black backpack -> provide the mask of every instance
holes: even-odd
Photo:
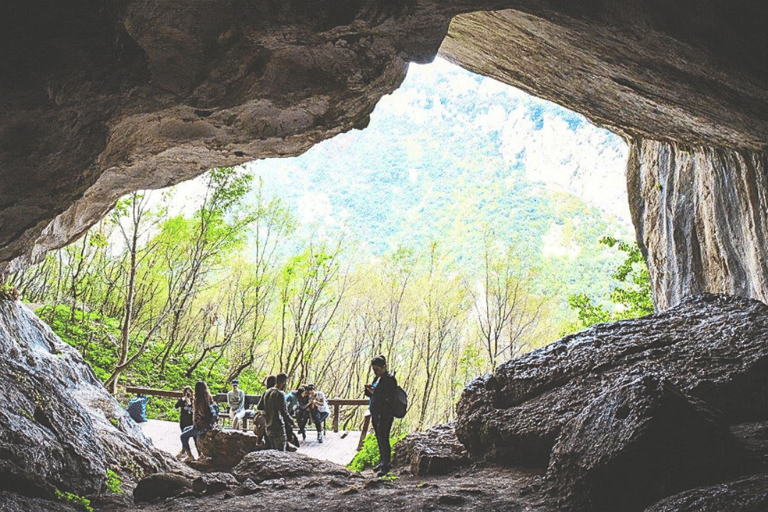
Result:
[[[397,418],[403,418],[407,412],[408,406],[408,398],[407,394],[403,389],[403,388],[397,385],[394,397],[392,408],[393,415]]]

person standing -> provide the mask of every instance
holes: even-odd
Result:
[[[231,381],[232,386],[232,390],[227,393],[227,400],[229,408],[229,415],[232,422],[232,427],[235,431],[240,428],[240,423],[245,414],[245,395],[244,391],[238,388],[239,382],[238,378]]]
[[[274,449],[281,451],[286,451],[286,436],[284,418],[288,416],[285,400],[284,390],[286,386],[288,378],[286,374],[281,373],[276,376],[275,387],[268,389],[262,397],[266,417],[267,431],[267,435]]]
[[[178,457],[181,460],[187,460],[193,458],[190,448],[189,439],[198,437],[209,430],[214,426],[216,420],[213,409],[214,400],[210,393],[207,385],[205,381],[198,381],[195,385],[193,419],[193,424],[185,428],[180,437],[182,445],[182,451]]]
[[[397,387],[396,379],[388,371],[385,357],[380,355],[373,358],[371,362],[371,368],[375,376],[373,383],[365,385],[365,395],[369,397],[369,408],[380,455],[380,462],[374,469],[378,478],[385,475],[391,470],[391,452],[390,437],[391,429],[394,418],[393,408]]]
[[[180,409],[179,425],[182,432],[183,432],[185,428],[193,424],[193,412],[194,408],[193,397],[193,389],[189,386],[185,386],[183,389],[183,396],[176,401],[175,408]],[[183,449],[177,456],[179,458],[185,455]]]
[[[310,407],[309,409],[312,420],[316,427],[317,433],[317,439],[319,443],[323,443],[323,422],[330,414],[330,409],[324,393],[322,391],[316,390],[313,384],[309,384],[307,388],[309,392]]]

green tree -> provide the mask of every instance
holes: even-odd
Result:
[[[604,306],[596,303],[584,293],[569,295],[568,302],[571,308],[578,312],[580,326],[587,327],[598,323],[640,317],[654,312],[651,284],[647,265],[637,244],[624,242],[611,237],[606,236],[601,238],[599,242],[611,248],[615,247],[626,255],[624,262],[612,273],[612,277],[619,283],[610,294],[610,300],[614,307],[610,310]]]

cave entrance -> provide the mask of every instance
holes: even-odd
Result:
[[[215,171],[167,192],[140,193],[123,199],[114,213],[75,244],[49,255],[47,262],[18,277],[28,301],[57,306],[39,314],[79,349],[107,382],[120,360],[140,354],[113,382],[123,385],[137,382],[137,375],[156,388],[177,389],[197,379],[207,379],[216,392],[226,391],[230,379],[237,375],[246,392],[260,392],[265,375],[283,370],[293,376],[292,385],[314,381],[331,397],[357,398],[371,377],[368,361],[380,352],[387,355],[401,382],[411,395],[412,411],[401,428],[410,430],[449,420],[464,383],[513,356],[549,342],[572,330],[574,315],[567,302],[569,294],[607,295],[621,255],[597,243],[603,235],[632,240],[624,176],[628,148],[620,138],[589,123],[584,117],[488,78],[475,75],[438,58],[430,65],[412,65],[403,86],[380,101],[366,130],[345,133],[317,145],[298,158],[257,161],[230,172]],[[130,274],[130,235],[134,227],[140,235],[136,255],[133,325],[126,351],[121,355],[120,332]],[[354,409],[342,418],[343,429],[358,426],[363,409]],[[150,414],[173,418],[173,411],[150,407]]]

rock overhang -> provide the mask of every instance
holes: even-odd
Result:
[[[612,0],[580,2],[509,1],[351,0],[343,2],[262,2],[253,0],[152,2],[145,0],[55,2],[40,0],[3,6],[0,59],[0,272],[14,271],[78,237],[108,211],[120,196],[134,189],[161,188],[195,176],[212,167],[238,164],[255,159],[298,155],[321,140],[364,125],[378,100],[401,84],[409,62],[429,62],[439,50],[449,60],[568,107],[640,144],[646,140],[763,154],[768,142],[768,36],[764,30],[768,14],[759,2]],[[664,281],[661,268],[652,271],[657,302],[666,308],[688,292],[719,291],[715,278],[684,290],[665,290],[696,279]],[[653,221],[641,221],[645,198],[641,198],[634,215],[641,247],[656,258],[675,252],[648,234]],[[693,264],[685,272],[706,272]],[[746,293],[761,299],[766,290]],[[630,199],[644,191],[630,191]]]

